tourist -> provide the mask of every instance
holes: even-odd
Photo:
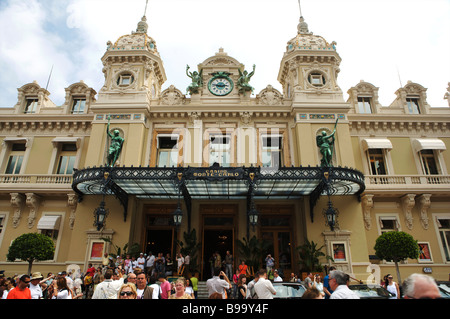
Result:
[[[56,281],[56,287],[54,287],[52,299],[73,299],[73,293],[69,287],[68,286],[66,278],[64,276],[60,276]],[[53,284],[55,285],[55,280]]]
[[[389,274],[385,276],[385,284],[384,286],[393,296],[390,297],[390,299],[398,299],[400,298],[400,294],[399,285],[395,282],[393,280],[393,276],[390,274]]]
[[[258,299],[273,299],[273,295],[275,295],[276,291],[273,286],[270,280],[267,280],[267,270],[265,269],[261,269],[258,273],[259,278],[257,282],[255,283],[254,288],[256,295],[257,293]]]
[[[121,273],[119,275],[119,280],[113,281],[112,278],[113,274],[113,270],[109,269],[104,274],[105,280],[98,284],[94,291],[92,299],[117,299],[117,295],[120,288],[123,285],[124,279]]]
[[[404,299],[436,299],[441,298],[440,292],[438,287],[435,281],[432,277],[427,275],[419,274],[414,273],[407,278],[403,283],[403,287]]]
[[[170,292],[171,288],[171,284],[167,281],[166,276],[164,273],[160,273],[158,279],[161,284],[160,283],[161,295],[161,299],[168,299]]]
[[[206,285],[207,283],[208,291],[208,296],[209,296],[215,292],[222,294],[223,299],[227,299],[226,296],[226,289],[230,289],[231,288],[231,284],[228,278],[224,272],[219,269],[221,268],[215,268],[213,278],[208,279]],[[225,279],[221,279],[220,277],[221,276]]]
[[[142,272],[137,275],[136,284],[136,291],[137,295],[136,299],[152,299],[153,297],[153,288],[147,285],[147,278],[146,273]]]
[[[237,290],[238,296],[237,294],[237,299],[246,299],[247,294],[247,290],[246,279],[247,279],[245,275],[240,275],[239,277],[237,286],[238,286]]]
[[[169,299],[193,299],[193,297],[185,291],[186,285],[186,281],[184,278],[180,278],[176,280],[175,285],[175,293],[170,295]]]
[[[18,282],[15,288],[11,289],[7,295],[7,299],[31,299],[31,292],[29,288],[28,289],[31,279],[30,281],[30,276],[26,275],[23,275],[18,277]]]
[[[137,299],[137,296],[136,287],[134,284],[130,283],[124,283],[120,288],[118,292],[118,299]]]
[[[330,287],[333,291],[329,299],[360,299],[360,297],[354,292],[348,288],[349,275],[348,275],[343,272],[339,270],[335,270],[330,272],[329,277],[329,283]]]

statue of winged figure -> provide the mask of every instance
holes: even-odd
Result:
[[[192,80],[191,84],[187,87],[187,93],[192,94],[190,95],[199,93],[199,89],[203,86],[202,74],[203,70],[202,70],[199,72],[195,71],[193,72],[189,72],[190,67],[187,64],[186,72],[187,76],[192,79]]]
[[[239,68],[239,74],[240,76],[238,80],[237,84],[240,89],[238,90],[241,92],[251,91],[253,93],[254,88],[249,84],[251,77],[254,75],[255,71],[255,65],[253,65],[253,71],[250,73],[248,73],[245,69],[243,73]]]

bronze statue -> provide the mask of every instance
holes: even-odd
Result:
[[[326,131],[322,131],[321,134],[316,137],[316,141],[317,145],[319,148],[322,155],[321,164],[322,167],[328,167],[332,166],[331,163],[333,154],[333,150],[335,138],[336,128],[338,122],[337,118],[333,132],[329,135],[327,137],[327,135]]]
[[[199,89],[203,86],[202,75],[203,70],[199,71],[201,72],[199,73],[196,71],[192,72],[188,72],[189,68],[190,69],[189,65],[187,65],[186,72],[187,76],[191,78],[192,79],[192,83],[187,87],[187,93],[194,94],[199,93]]]
[[[108,116],[108,121],[106,133],[111,139],[110,145],[109,147],[107,159],[107,165],[113,167],[118,159],[121,152],[123,146],[124,140],[119,134],[119,130],[114,130],[114,134],[110,134],[110,116]]]
[[[238,80],[237,84],[240,88],[240,92],[250,91],[253,92],[254,88],[251,86],[250,86],[249,82],[252,76],[254,75],[255,71],[255,65],[253,65],[253,70],[249,75],[248,73],[245,69],[243,73],[239,68],[239,74],[240,76]]]

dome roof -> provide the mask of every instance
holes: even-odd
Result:
[[[305,21],[303,17],[301,17],[298,26],[298,32],[297,36],[290,40],[287,44],[287,53],[296,50],[315,50],[332,51],[336,51],[336,42],[328,43],[323,37],[318,35],[314,35],[313,33],[308,31],[308,25]]]
[[[116,50],[146,50],[151,52],[154,54],[159,55],[157,48],[156,43],[153,38],[147,35],[148,26],[146,21],[146,17],[143,16],[137,27],[136,32],[132,32],[131,34],[121,36],[114,44],[109,41],[107,51]]]

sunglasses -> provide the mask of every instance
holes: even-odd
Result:
[[[125,295],[129,296],[133,295],[133,292],[129,291],[123,291],[119,294],[122,296],[126,296]]]

